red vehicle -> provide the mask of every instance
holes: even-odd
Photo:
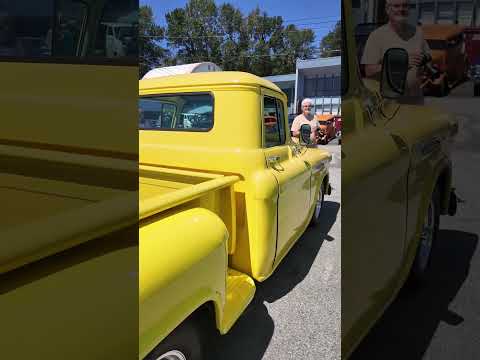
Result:
[[[342,124],[342,120],[341,115],[335,115],[334,118],[334,126],[335,130],[336,138],[338,138],[338,143],[340,146],[341,142],[341,138]]]
[[[342,120],[341,115],[335,115],[334,118],[334,125],[337,136],[337,137],[340,136],[342,128]]]
[[[334,115],[330,114],[317,114],[316,113],[315,118],[319,121],[320,125],[319,129],[320,133],[320,144],[326,144],[331,140],[335,138],[336,134],[336,130],[334,124]]]
[[[480,96],[480,27],[470,27],[465,29],[465,43],[467,56],[470,64],[470,77],[473,83],[474,87],[474,96]]]
[[[466,52],[468,59],[469,63],[473,66],[474,65],[480,65],[480,27],[469,27],[464,30],[465,34],[465,44]]]

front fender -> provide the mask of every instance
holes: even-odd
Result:
[[[227,248],[228,232],[226,227],[219,217],[211,211],[201,208],[195,208],[171,213],[167,216],[147,220],[141,224],[139,231],[139,348],[140,359],[144,357],[176,327],[202,305],[210,301],[214,302],[217,315],[217,325],[222,320],[218,318],[222,311],[225,301],[227,262]]]

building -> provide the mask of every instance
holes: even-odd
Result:
[[[314,112],[322,114],[327,113],[336,115],[341,113],[341,57],[322,58],[307,60],[302,60],[298,59],[296,63],[296,74],[277,75],[264,78],[271,81],[281,88],[287,94],[288,102],[288,109],[290,117],[299,113],[299,105],[304,98],[311,98],[314,102]]]
[[[480,0],[409,0],[411,21],[412,23],[433,24],[458,24],[468,26],[480,26]],[[352,0],[352,5],[357,24],[362,23],[373,23],[384,22],[385,14],[385,0]]]
[[[291,74],[279,75],[264,77],[264,78],[274,83],[287,95],[288,107],[288,114],[290,115],[295,112],[295,92],[296,74],[295,73]]]

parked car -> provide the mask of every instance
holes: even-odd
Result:
[[[440,75],[436,77],[426,76],[422,85],[426,94],[434,94],[439,96],[443,96],[447,95],[450,89],[463,81],[468,77],[469,67],[469,61],[465,50],[464,31],[464,27],[458,25],[436,24],[422,25],[425,38],[431,50],[432,60],[433,65],[440,71]]]
[[[411,283],[420,284],[428,279],[431,260],[434,256],[441,215],[454,215],[456,210],[456,198],[453,189],[453,176],[451,150],[452,139],[458,130],[458,122],[452,117],[431,107],[404,104],[398,99],[403,96],[408,65],[408,55],[404,49],[390,49],[383,57],[382,81],[362,78],[356,56],[357,46],[354,33],[355,19],[352,13],[352,1],[342,1],[343,10],[342,53],[347,61],[342,62],[342,76],[344,80],[344,88],[342,98],[343,135],[345,139],[342,144],[342,317],[341,322],[342,336],[342,359],[347,359],[378,320],[408,279]],[[419,313],[430,311],[426,309],[418,309]]]
[[[193,359],[191,354],[197,354],[196,359],[210,359],[212,348],[208,346],[207,335],[216,331],[223,335],[228,332],[253,298],[255,291],[255,281],[264,281],[272,274],[308,226],[319,223],[325,195],[331,192],[328,169],[331,156],[327,151],[292,142],[287,124],[287,97],[275,84],[250,74],[237,72],[212,72],[170,76],[139,81],[142,116],[139,133],[140,237],[139,323],[140,359],[169,359],[172,353],[175,359]],[[193,122],[193,127],[187,128],[183,125],[186,118],[195,115],[199,108],[208,122]],[[141,124],[157,124],[156,127],[145,127]],[[238,106],[232,112],[232,103]]]

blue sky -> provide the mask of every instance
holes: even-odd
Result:
[[[258,6],[262,11],[266,11],[269,16],[282,16],[284,20],[284,24],[294,23],[298,28],[312,28],[316,35],[315,45],[317,45],[320,39],[332,29],[336,21],[340,19],[340,0],[277,0],[228,0],[215,0],[215,4],[219,5],[228,2],[241,10],[245,15]],[[185,6],[188,0],[140,0],[140,5],[148,5],[152,7],[154,11],[156,22],[160,25],[165,26],[165,14],[176,8]]]

